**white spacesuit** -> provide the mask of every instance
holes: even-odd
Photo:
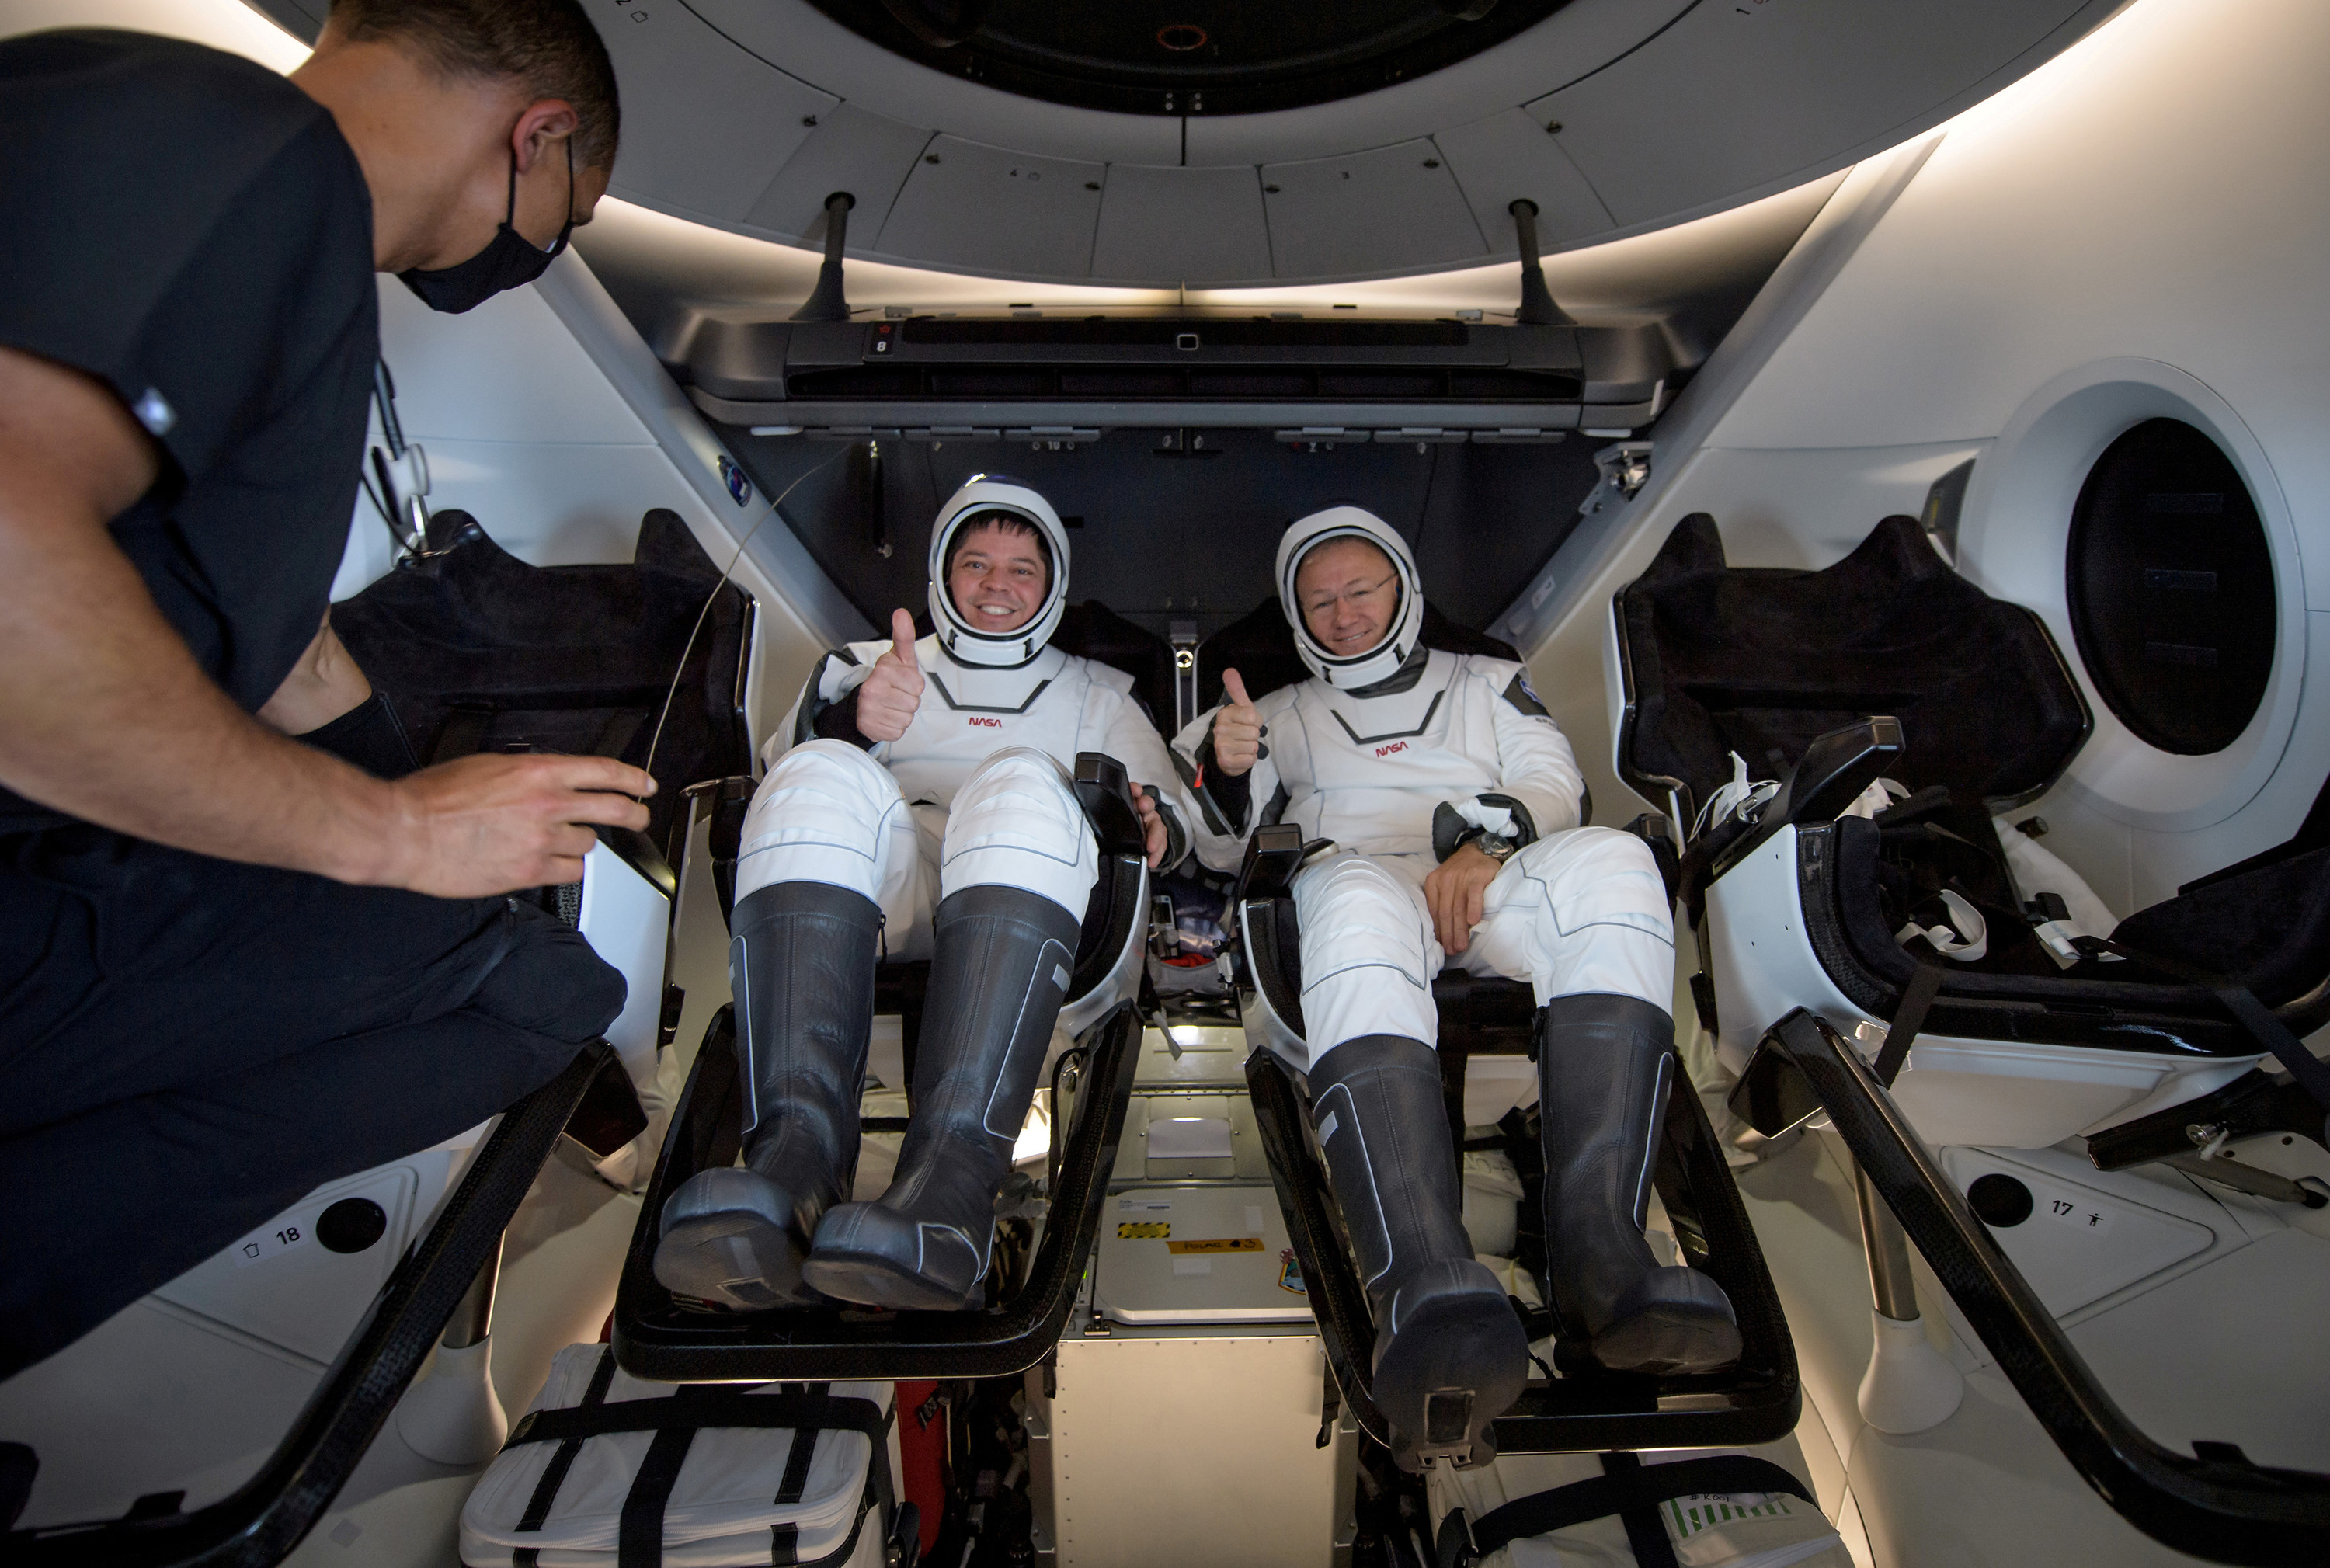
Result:
[[[1586,1340],[1607,1365],[1650,1370],[1706,1367],[1737,1356],[1737,1333],[1720,1289],[1702,1274],[1658,1268],[1642,1235],[1656,1121],[1672,1071],[1672,918],[1663,884],[1646,846],[1627,834],[1581,826],[1586,798],[1572,751],[1514,660],[1422,648],[1423,592],[1407,542],[1371,513],[1342,505],[1298,521],[1281,542],[1277,587],[1312,679],[1255,699],[1264,741],[1248,772],[1230,774],[1214,751],[1219,707],[1194,721],[1174,742],[1199,793],[1199,858],[1226,871],[1255,826],[1293,823],[1321,847],[1295,878],[1304,1042],[1285,1053],[1309,1075],[1314,1118],[1388,1336],[1378,1340],[1376,1399],[1393,1423],[1430,1451],[1464,1454],[1468,1440],[1440,1442],[1448,1389],[1470,1389],[1469,1440],[1516,1397],[1526,1370],[1519,1327],[1464,1239],[1436,1065],[1433,978],[1447,961],[1427,898],[1426,878],[1467,844],[1497,862],[1456,964],[1469,972],[1529,980],[1536,993],[1548,1176],[1544,1198],[1555,1308],[1567,1335]],[[1374,645],[1339,656],[1306,625],[1296,581],[1311,552],[1347,538],[1372,543],[1397,578],[1399,604]],[[1438,1316],[1437,1349],[1402,1349]]]
[[[1070,551],[1060,520],[1042,496],[1013,480],[980,475],[948,500],[932,531],[930,609],[938,631],[912,645],[922,692],[896,740],[873,741],[857,728],[857,698],[892,642],[856,643],[824,656],[776,739],[743,828],[732,917],[731,970],[746,1101],[744,1167],[699,1172],[666,1204],[655,1268],[676,1294],[749,1309],[828,1298],[895,1308],[955,1308],[970,1303],[988,1269],[992,1206],[1063,1000],[1098,865],[1098,848],[1066,771],[1079,751],[1103,751],[1158,797],[1169,867],[1185,852],[1189,809],[1164,745],[1121,672],[1047,646],[1065,608]],[[858,1145],[857,1106],[871,1024],[876,960],[932,959],[913,1088],[915,1110],[891,1187],[876,1202],[847,1204]],[[990,528],[1000,513],[1021,535],[1033,529],[1049,569],[1040,609],[1005,634],[981,628],[946,588],[959,538]]]

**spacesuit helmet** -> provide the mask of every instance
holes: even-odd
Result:
[[[1424,610],[1421,583],[1410,548],[1396,529],[1359,505],[1337,505],[1295,521],[1283,534],[1277,553],[1275,576],[1283,609],[1293,628],[1297,652],[1315,676],[1338,689],[1363,687],[1395,675],[1417,647]],[[1384,552],[1398,575],[1399,603],[1386,636],[1374,647],[1354,656],[1337,656],[1312,635],[1296,593],[1296,579],[1302,561],[1312,550],[1333,540],[1348,537],[1362,538]]]
[[[929,607],[939,642],[949,655],[962,665],[1009,668],[1029,662],[1042,650],[1060,623],[1066,606],[1071,553],[1065,528],[1050,502],[1026,483],[1000,475],[977,474],[969,478],[941,507],[932,532],[929,556]],[[980,629],[955,606],[946,583],[948,555],[959,530],[999,512],[1020,518],[1035,528],[1049,556],[1050,571],[1045,597],[1036,614],[1024,624],[1002,634]]]

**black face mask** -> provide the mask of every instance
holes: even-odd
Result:
[[[399,275],[403,281],[432,309],[448,313],[465,313],[497,293],[533,282],[566,247],[573,229],[572,203],[573,185],[572,137],[566,142],[569,179],[568,220],[548,250],[538,250],[514,229],[516,159],[512,149],[507,216],[486,248],[462,263],[439,269],[409,269]]]

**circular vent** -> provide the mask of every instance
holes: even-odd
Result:
[[[2070,615],[2079,651],[2101,698],[2131,732],[2159,750],[2187,756],[2217,752],[2238,738],[2259,709],[2271,673],[2277,637],[2275,585],[2268,545],[2257,509],[2233,463],[2208,435],[2180,420],[2158,417],[2125,432],[2097,460],[2078,498],[2066,561]]]
[[[1150,115],[1223,115],[1299,108],[1384,88],[1455,62],[1507,39],[1562,8],[1568,0],[1346,0],[1336,5],[1285,6],[1211,0],[1073,6],[1047,0],[811,0],[820,11],[873,43],[928,67],[1026,96],[1078,107]]]

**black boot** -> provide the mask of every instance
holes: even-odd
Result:
[[[744,1167],[702,1170],[666,1202],[654,1265],[657,1280],[676,1294],[752,1310],[816,1300],[801,1285],[801,1264],[824,1212],[849,1195],[860,1145],[858,1106],[871,1028],[880,911],[861,893],[825,883],[790,881],[759,888],[736,905],[732,920],[731,980],[737,1010],[736,1046],[745,1100]]]
[[[975,1304],[990,1260],[994,1201],[1028,1110],[1074,964],[1080,922],[1050,900],[1018,888],[980,884],[944,898],[933,921],[934,950],[913,1082],[914,1109],[892,1185],[878,1201],[836,1207],[820,1223],[803,1275],[814,1289],[835,1299],[902,1309],[954,1309]]]
[[[1371,1398],[1394,1429],[1394,1456],[1404,1469],[1417,1470],[1425,1459],[1447,1457],[1462,1467],[1488,1461],[1496,1452],[1489,1424],[1516,1402],[1527,1380],[1528,1351],[1525,1331],[1494,1275],[1476,1260],[1462,1223],[1459,1176],[1435,1051],[1411,1037],[1374,1035],[1353,1038],[1331,1049],[1309,1074],[1314,1121],[1330,1162],[1333,1186],[1363,1272],[1376,1327]]]
[[[1656,1374],[1705,1372],[1737,1359],[1741,1345],[1730,1302],[1715,1280],[1688,1267],[1660,1267],[1643,1235],[1658,1130],[1674,1070],[1672,1020],[1666,1011],[1633,997],[1598,993],[1557,997],[1539,1014],[1540,1110],[1546,1170],[1542,1200],[1553,1308],[1566,1337],[1587,1341],[1594,1357],[1608,1368]]]

